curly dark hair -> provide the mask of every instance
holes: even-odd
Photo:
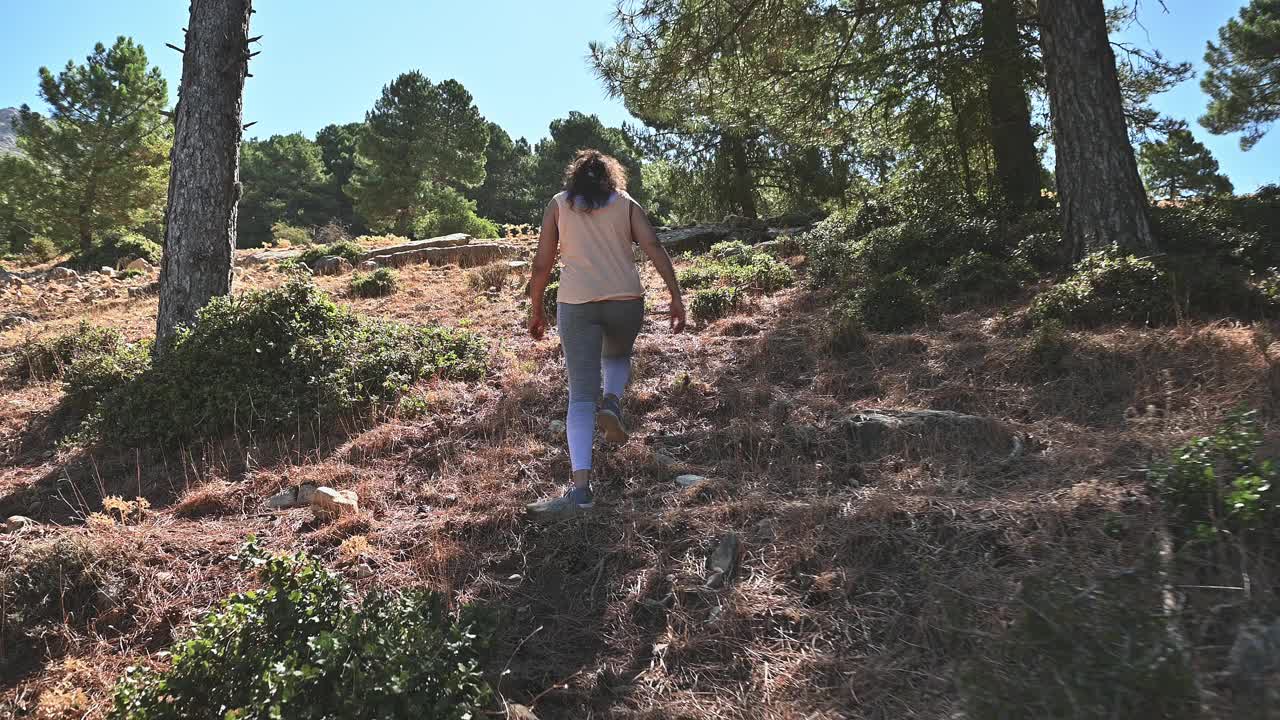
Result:
[[[571,207],[578,209],[597,209],[604,206],[614,192],[625,192],[627,187],[627,172],[624,166],[615,158],[593,149],[585,149],[579,151],[566,169],[564,179],[564,188],[567,192]]]

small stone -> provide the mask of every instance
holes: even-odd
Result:
[[[29,517],[19,515],[15,515],[7,518],[3,526],[4,533],[12,533],[36,527],[37,523]]]
[[[565,422],[558,420],[553,420],[548,423],[548,429],[551,434],[556,435],[560,435],[566,433],[566,426]]]
[[[685,474],[677,477],[675,481],[678,485],[684,488],[691,488],[707,479],[702,476],[691,474]]]
[[[64,280],[71,281],[78,281],[79,275],[72,269],[64,267],[56,267],[47,272],[47,279],[60,281]]]
[[[128,255],[119,258],[116,263],[115,270],[125,270],[129,265],[131,263],[138,259],[138,256]]]
[[[115,271],[111,267],[104,266],[99,269],[99,274],[107,276],[114,276]]]
[[[357,493],[350,490],[338,490],[327,487],[318,487],[311,499],[311,505],[314,516],[318,519],[353,516],[357,514],[359,510]]]
[[[124,269],[127,271],[138,271],[150,274],[155,268],[146,260],[142,258],[137,258],[127,264]]]
[[[303,483],[297,486],[288,488],[268,499],[267,506],[274,509],[282,509],[309,505],[315,495],[318,488],[314,483]]]
[[[370,272],[379,269],[380,266],[378,262],[371,260],[367,260],[359,263],[358,269],[363,272]]]
[[[722,587],[732,574],[736,566],[740,543],[735,533],[729,532],[722,536],[716,549],[707,560],[707,568],[709,574],[706,581],[708,587],[715,588]]]
[[[361,563],[355,567],[355,575],[357,579],[367,579],[373,577],[375,574],[374,570],[367,564]]]

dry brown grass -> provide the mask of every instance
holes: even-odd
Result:
[[[949,316],[925,332],[869,336],[865,345],[842,355],[828,350],[820,299],[798,289],[761,299],[750,311],[682,336],[671,336],[656,313],[646,323],[626,404],[636,438],[621,449],[598,449],[598,511],[579,522],[541,527],[523,521],[522,504],[557,491],[570,469],[562,437],[550,425],[565,413],[564,372],[555,340],[534,343],[522,333],[525,303],[514,286],[479,298],[458,269],[415,266],[402,269],[403,292],[385,299],[341,299],[361,312],[405,320],[468,326],[491,338],[494,373],[480,384],[431,383],[415,389],[429,413],[343,419],[300,445],[285,437],[238,440],[167,454],[55,450],[51,433],[37,431],[59,398],[56,385],[0,387],[0,508],[66,524],[47,533],[88,533],[100,545],[136,548],[136,593],[126,630],[109,633],[67,625],[64,641],[26,673],[0,680],[0,713],[77,707],[83,690],[89,718],[102,716],[104,692],[127,664],[149,660],[187,622],[250,581],[228,557],[251,532],[278,549],[308,548],[353,578],[357,563],[376,569],[359,587],[429,585],[460,601],[492,604],[506,615],[490,665],[501,697],[532,706],[541,718],[945,718],[959,709],[956,670],[1009,622],[1011,601],[1025,576],[1052,568],[1082,576],[1128,568],[1159,520],[1144,491],[1141,467],[1177,443],[1210,430],[1223,413],[1243,403],[1259,408],[1272,423],[1280,407],[1280,372],[1258,344],[1259,329],[1224,322],[1159,330],[1117,329],[1069,335],[1068,353],[1057,368],[1036,361],[1020,334],[973,313]],[[1015,462],[950,441],[897,447],[869,456],[841,440],[840,423],[853,409],[949,409],[993,417],[1031,440]],[[336,524],[317,524],[305,509],[266,513],[261,499],[303,480],[358,490],[362,515]],[[96,306],[70,302],[42,309],[37,334],[59,332],[86,316],[140,338],[152,330],[155,300],[120,300]],[[84,529],[82,519],[112,495],[148,497],[153,507],[138,525]],[[730,529],[744,542],[740,570],[722,591],[703,588],[706,556]],[[282,279],[271,270],[251,269],[244,286],[269,287]],[[671,481],[686,471],[709,479],[685,491]],[[1,567],[25,539],[0,539]],[[0,336],[0,356],[24,336]],[[321,285],[337,291],[342,279],[320,278]],[[646,275],[654,298],[661,284]]]

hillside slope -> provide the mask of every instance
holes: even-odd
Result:
[[[71,705],[66,717],[102,716],[105,693],[127,665],[153,661],[188,624],[229,593],[252,583],[229,557],[250,533],[274,549],[307,548],[363,588],[425,585],[502,610],[503,622],[489,665],[501,698],[533,707],[539,718],[946,718],[998,680],[1012,686],[1025,674],[1008,633],[1027,603],[1027,588],[1054,578],[1089,586],[1100,578],[1134,576],[1160,547],[1161,520],[1146,492],[1144,468],[1184,439],[1210,431],[1226,411],[1245,404],[1276,416],[1280,376],[1257,329],[1222,321],[1163,329],[1114,328],[1065,336],[1066,350],[1050,363],[1011,316],[1022,305],[948,315],[918,332],[870,335],[862,347],[837,352],[829,344],[825,295],[799,286],[755,299],[738,313],[677,337],[666,330],[661,282],[648,271],[649,310],[626,405],[636,436],[623,448],[599,448],[597,511],[571,522],[535,526],[523,517],[523,503],[557,492],[570,471],[559,422],[565,411],[564,373],[558,343],[527,338],[518,279],[495,291],[473,291],[457,268],[403,268],[403,291],[386,299],[348,297],[344,277],[316,279],[342,302],[368,315],[468,327],[489,338],[494,371],[481,383],[433,382],[414,391],[424,410],[319,420],[318,440],[257,438],[193,447],[174,455],[58,446],[60,388],[51,383],[0,385],[0,515],[31,515],[41,526],[0,538],[0,566],[27,562],[30,547],[60,536],[87,536],[111,561],[110,599],[50,625],[40,651],[0,679],[0,714]],[[102,289],[96,279],[79,288],[53,285],[1,290],[0,299],[34,320],[0,335],[0,356],[86,320],[140,337],[152,334],[156,300]],[[358,491],[363,513],[335,524],[317,524],[302,510],[267,512],[264,498],[305,480]],[[973,415],[979,424],[895,431],[874,425],[875,416],[924,409]],[[137,525],[85,522],[110,495],[146,497],[151,508]],[[737,571],[723,587],[707,587],[706,559],[730,531],[742,542]],[[1220,666],[1223,640],[1195,627],[1188,641],[1206,666]],[[284,275],[265,266],[246,270],[240,288],[278,286]],[[339,546],[357,535],[369,543],[357,564]],[[1155,616],[1159,601],[1136,593],[1125,600]],[[1203,698],[1213,708],[1226,690],[1207,680]],[[673,481],[691,472],[706,479],[686,489]]]

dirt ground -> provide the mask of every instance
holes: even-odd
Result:
[[[634,436],[623,448],[597,447],[597,510],[571,522],[535,526],[524,517],[523,504],[559,492],[569,473],[560,427],[566,407],[565,377],[556,336],[537,343],[524,334],[523,276],[494,292],[469,287],[465,269],[419,265],[401,269],[401,291],[381,300],[350,297],[343,276],[316,279],[335,299],[367,315],[470,328],[489,339],[493,371],[480,383],[431,382],[414,389],[430,412],[323,418],[294,437],[240,438],[172,452],[60,445],[57,383],[0,383],[0,516],[30,515],[40,527],[0,538],[0,564],[40,536],[82,534],[126,563],[117,608],[80,623],[71,618],[17,674],[0,679],[0,716],[102,717],[114,682],[128,665],[155,661],[184,627],[230,593],[253,583],[229,557],[250,533],[275,550],[305,548],[346,573],[357,587],[430,586],[461,602],[499,607],[504,621],[488,666],[500,699],[531,706],[540,718],[950,718],[961,709],[963,668],[1008,626],[1018,590],[1029,576],[1091,577],[1130,569],[1157,542],[1159,519],[1145,487],[1145,467],[1183,440],[1210,431],[1225,413],[1242,405],[1260,409],[1267,423],[1280,411],[1280,348],[1268,348],[1266,329],[1224,321],[1160,329],[1116,328],[1069,335],[1070,351],[1051,369],[1031,352],[1015,305],[950,315],[915,333],[871,335],[865,347],[841,353],[828,346],[824,292],[801,286],[756,299],[732,317],[673,336],[665,324],[666,297],[654,272],[646,271],[648,313],[625,406]],[[79,290],[53,285],[0,295],[1,304],[34,320],[0,335],[0,364],[31,337],[62,333],[82,321],[119,328],[132,340],[153,334],[157,300],[117,291],[120,281],[92,280]],[[843,420],[870,408],[949,410],[993,418],[1018,435],[1021,451],[966,442],[921,442],[872,453],[850,441]],[[339,523],[315,524],[305,510],[267,511],[263,499],[305,479],[359,492],[363,512]],[[730,530],[743,542],[738,571],[722,589],[704,588],[706,557]],[[86,521],[110,495],[149,500],[144,521],[126,526]],[[269,267],[249,267],[236,289],[272,287],[285,277]],[[1208,663],[1224,641],[1196,638]],[[687,490],[673,481],[687,472],[707,477]],[[1209,681],[1203,690],[1211,700],[1223,690]],[[343,550],[366,540],[358,559]]]

